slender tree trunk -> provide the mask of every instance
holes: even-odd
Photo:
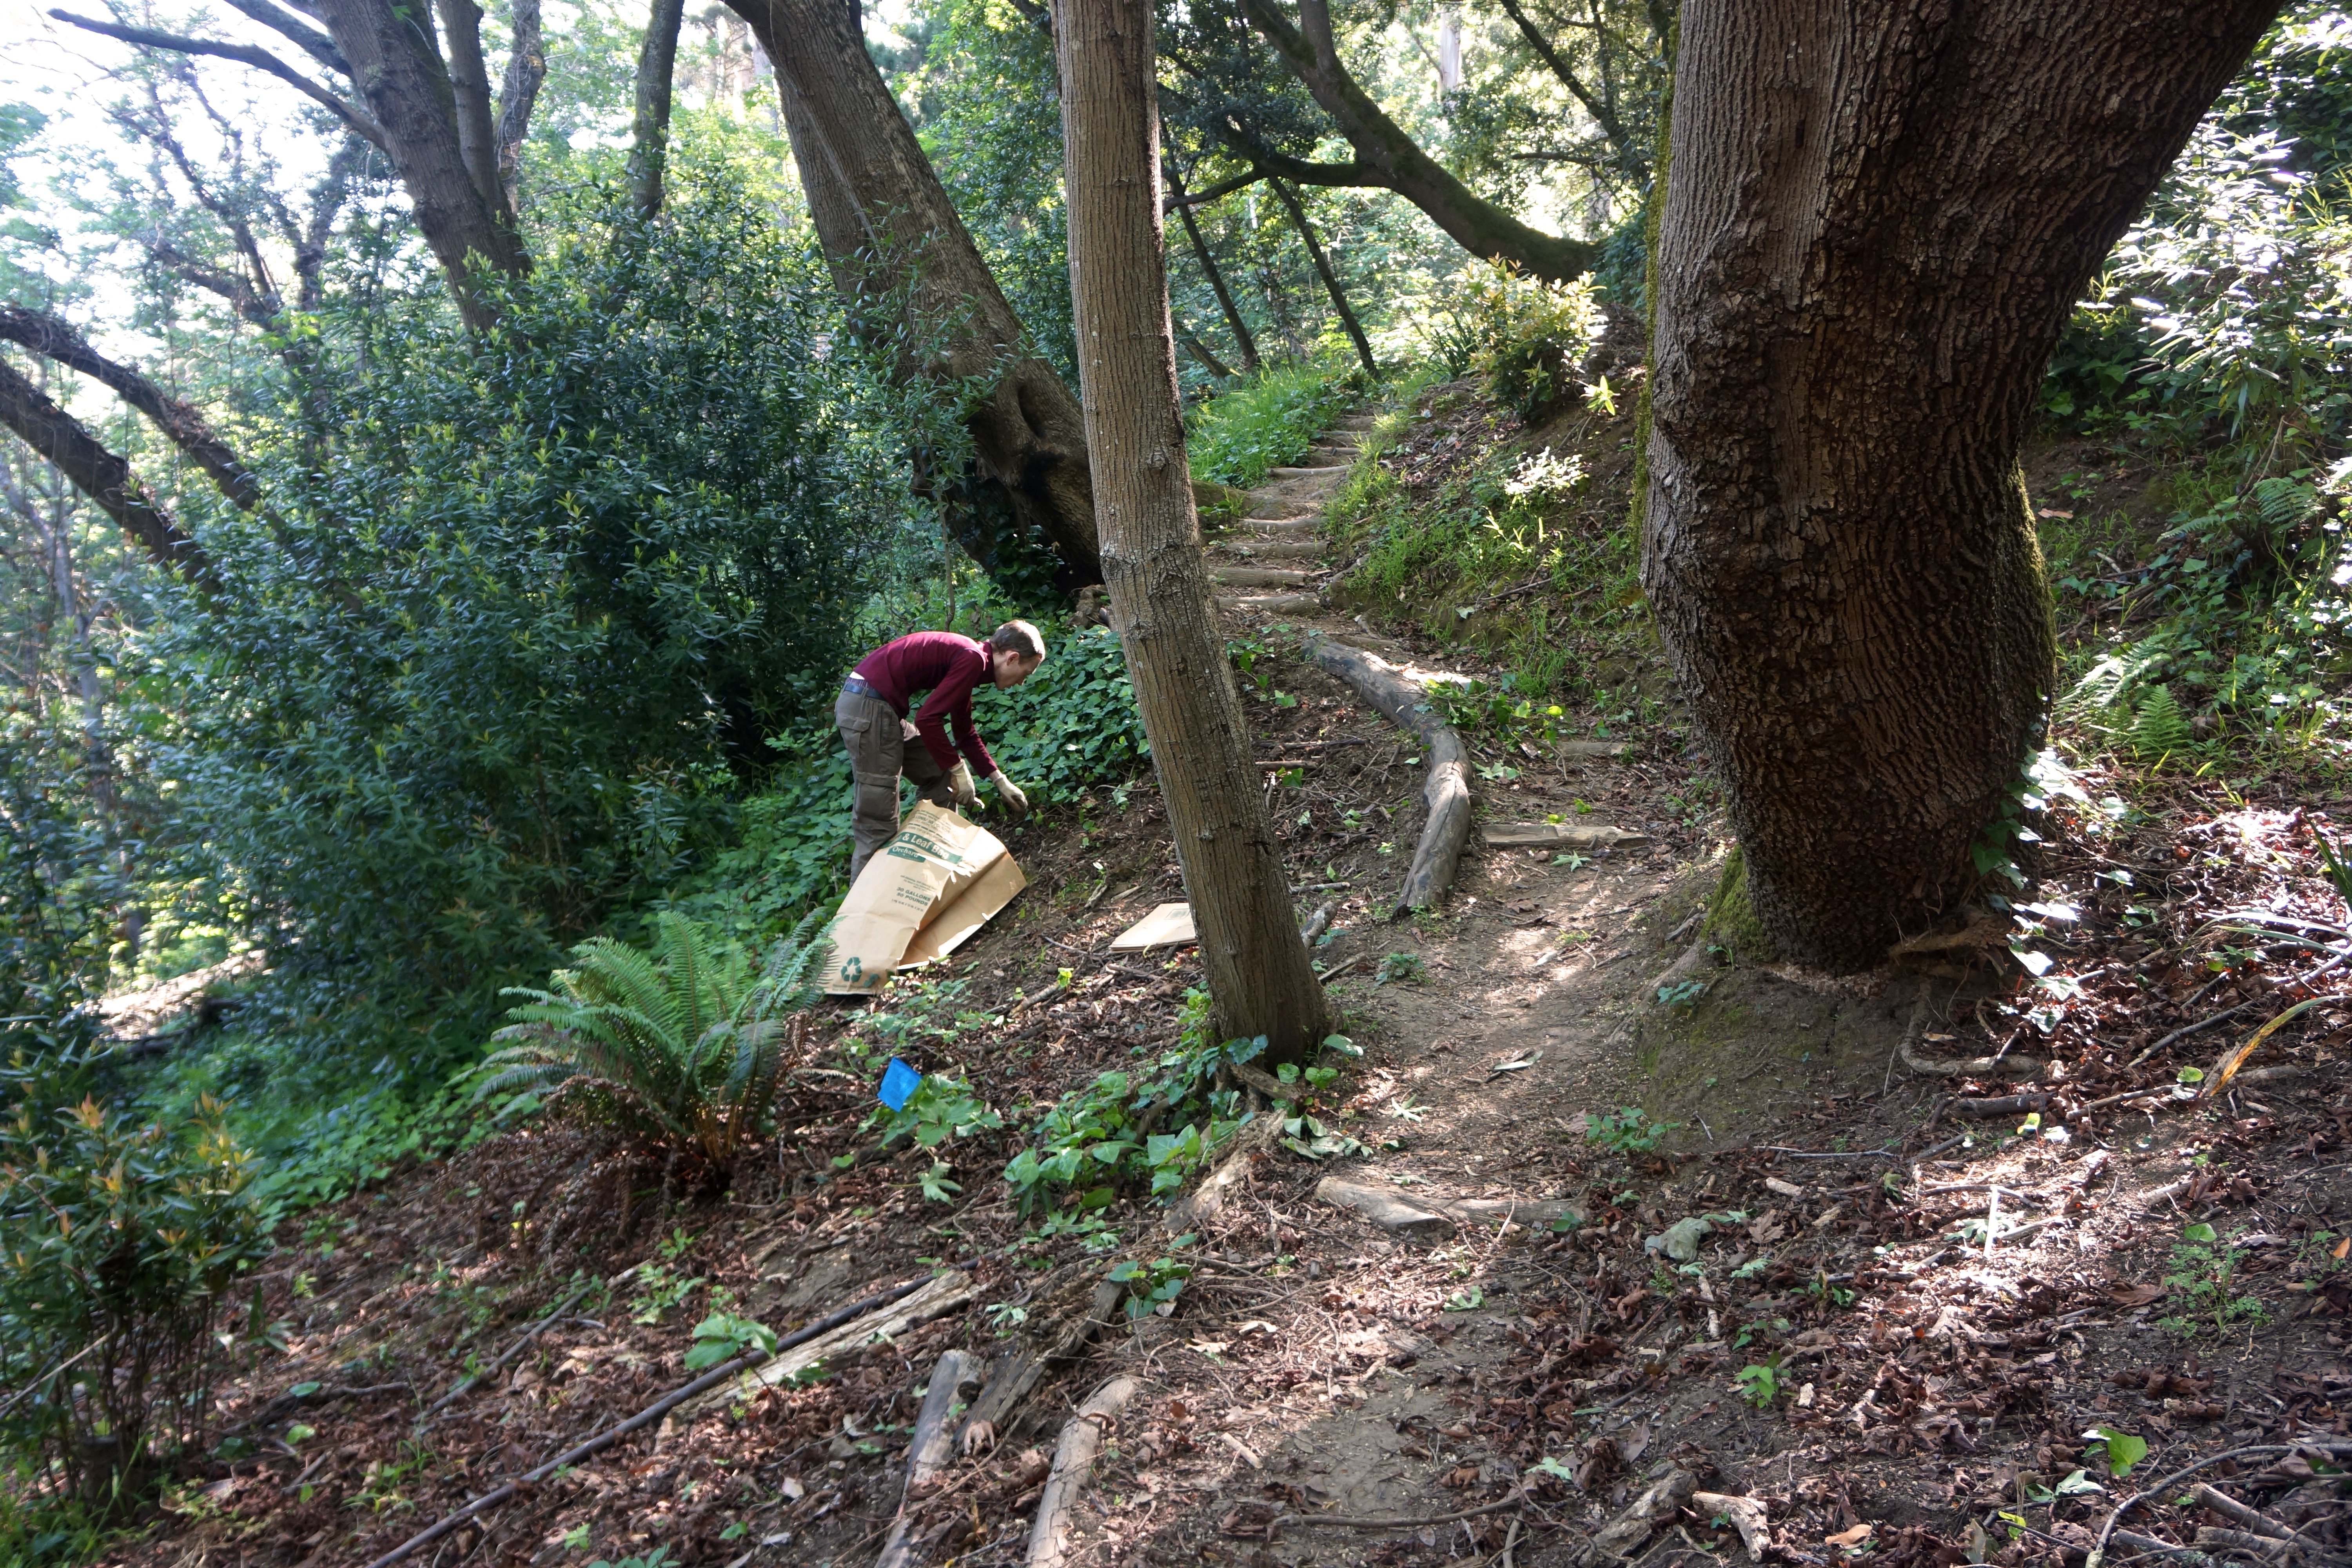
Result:
[[[498,176],[500,198],[510,219],[520,214],[520,179],[521,150],[546,72],[541,0],[514,0],[511,9],[511,48],[500,92],[496,135]]]
[[[1296,194],[1282,180],[1268,181],[1304,242],[1315,267],[1368,375],[1377,378],[1379,371],[1365,334]]]
[[[988,479],[1002,486],[1016,519],[1041,531],[1060,558],[1059,583],[1068,592],[1100,579],[1082,411],[1049,365],[1028,350],[1024,331],[866,48],[855,8],[832,0],[730,0],[774,65],[795,154],[836,279],[851,275],[853,312],[868,313],[876,300],[902,292],[907,313],[902,367],[906,374],[961,384],[982,379],[988,390],[968,405],[965,421]],[[856,213],[855,228],[839,210],[827,219],[821,202]],[[836,248],[855,233],[865,237],[845,253]]]
[[[5,360],[0,360],[0,425],[12,430],[117,522],[130,538],[159,563],[209,592],[217,588],[211,563],[202,549],[131,475],[129,465]]]
[[[1235,373],[1219,359],[1198,336],[1178,322],[1173,328],[1178,343],[1203,367],[1219,379],[1231,378]]]
[[[1171,168],[1168,175],[1179,199],[1176,209],[1198,261],[1211,285],[1230,329],[1234,333],[1244,372],[1255,374],[1260,364],[1255,341],[1229,290],[1223,276],[1202,237],[1191,205],[1181,199],[1185,195],[1181,180]]]
[[[1756,914],[1788,952],[1810,963],[1861,967],[1948,908],[1970,884],[1969,851],[2039,734],[2054,671],[2049,603],[2017,459],[2045,363],[2074,299],[2278,7],[2270,0],[1689,0],[1683,9],[1660,245],[1643,575],[1668,648],[1729,795]]]
[[[1328,1024],[1326,999],[1296,927],[1286,877],[1251,760],[1251,741],[1213,612],[1189,479],[1173,358],[1161,234],[1153,9],[1148,0],[1061,0],[1056,15],[1066,163],[1072,283],[1088,449],[1096,460],[1105,537],[1106,583],[1167,806],[1220,1030],[1224,1037],[1266,1037],[1275,1060],[1297,1060],[1312,1053]]]
[[[650,218],[660,213],[665,200],[664,184],[671,110],[675,58],[684,0],[653,0],[636,68],[632,150],[627,166],[633,204],[639,216]]]
[[[130,841],[124,828],[115,762],[104,727],[104,692],[90,635],[92,616],[89,602],[79,592],[72,552],[71,518],[61,483],[46,515],[26,498],[12,493],[12,502],[37,531],[60,618],[69,639],[68,661],[74,674],[79,700],[86,780],[113,868],[120,894],[118,931],[134,960],[143,935],[143,912],[132,897],[134,864]]]
[[[428,11],[394,5],[392,0],[317,0],[317,9],[344,58],[409,196],[419,228],[448,279],[467,324],[482,330],[495,322],[497,311],[480,294],[478,271],[520,277],[530,262],[495,177],[481,184],[468,153],[482,129],[460,137],[460,97],[439,51]],[[478,37],[472,53],[478,64]]]

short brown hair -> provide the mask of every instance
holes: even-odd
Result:
[[[996,629],[990,639],[990,647],[998,654],[1007,654],[1025,659],[1042,659],[1045,652],[1041,632],[1028,621],[1016,619],[1004,623]]]

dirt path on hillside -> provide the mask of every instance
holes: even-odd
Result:
[[[1168,1313],[1114,1319],[958,1456],[908,1517],[918,1563],[998,1568],[1022,1563],[1046,1460],[1076,1406],[1113,1376],[1137,1383],[1073,1518],[1084,1563],[1728,1565],[1748,1551],[1807,1568],[2078,1565],[2113,1506],[2142,1480],[2236,1447],[2219,1483],[2342,1551],[2347,1529],[2328,1451],[2286,1445],[2352,1437],[2341,1319],[2352,1301],[2352,1104],[2341,1079],[2352,1005],[2316,1007],[2263,1047],[2267,1080],[2201,1100],[2177,1079],[2242,1037],[2239,1024],[2166,1043],[2177,1027],[2242,1000],[2249,1025],[2282,1006],[2308,956],[2243,937],[2219,979],[2207,967],[2210,917],[2254,909],[2350,946],[2301,812],[2229,810],[2195,797],[2132,826],[2087,803],[2053,802],[2036,868],[2073,1002],[2053,1003],[1998,951],[1933,951],[1905,969],[1842,980],[1703,952],[1678,1006],[1657,997],[1717,879],[1721,840],[1667,719],[1612,755],[1475,749],[1483,820],[1601,823],[1642,837],[1591,854],[1471,847],[1443,913],[1391,918],[1422,818],[1416,746],[1299,652],[1311,630],[1407,665],[1436,659],[1330,609],[1321,509],[1354,451],[1351,429],[1268,484],[1212,549],[1301,921],[1328,910],[1318,960],[1358,1058],[1307,1106],[1328,1141],[1258,1153],[1191,1247],[1172,1248],[1160,1206],[1123,1199],[1088,1234],[1018,1213],[997,1174],[1012,1146],[988,1138],[879,1159],[858,1131],[872,1084],[828,1067],[797,1081],[788,1132],[723,1192],[685,1190],[560,1125],[530,1126],[288,1226],[259,1308],[288,1348],[220,1396],[248,1449],[189,1479],[162,1525],[108,1558],[149,1565],[364,1563],[433,1519],[682,1384],[691,1325],[724,1306],[782,1331],[950,1263],[971,1277],[955,1310],[827,1360],[821,1378],[695,1409],[536,1487],[416,1560],[436,1565],[667,1563],[871,1568],[901,1505],[909,1426],[940,1353],[957,1347],[1003,1372],[1022,1345],[1078,1322],[1114,1265],[1171,1257],[1192,1270]],[[1031,884],[929,989],[826,1014],[823,1061],[908,1059],[960,1076],[1016,1127],[1110,1069],[1141,1071],[1171,1046],[1198,966],[1188,950],[1113,954],[1112,937],[1181,886],[1156,795],[1142,780],[1005,834]],[[2164,1543],[2228,1521],[2171,1503],[2175,1487],[2125,1521]],[[1331,1198],[1333,1179],[1420,1208],[1424,1220],[1398,1232]],[[537,1334],[483,1386],[432,1409],[463,1370]],[[2148,1445],[2146,1468],[2110,1478],[2098,1427]],[[2024,1083],[1964,1061],[2001,1053],[2038,1064]],[[927,1200],[920,1179],[937,1159],[962,1194]],[[950,1024],[912,1028],[918,992]]]

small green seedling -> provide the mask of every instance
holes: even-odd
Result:
[[[1777,1352],[1765,1362],[1748,1364],[1735,1375],[1734,1381],[1742,1397],[1759,1409],[1766,1408],[1775,1402],[1781,1392],[1781,1381],[1779,1369],[1780,1358]]]

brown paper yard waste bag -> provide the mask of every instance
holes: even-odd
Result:
[[[1000,839],[952,810],[925,802],[910,812],[898,836],[866,863],[828,932],[835,950],[827,994],[855,995],[874,993],[894,970],[933,961],[959,947],[1025,886],[1025,878]]]

